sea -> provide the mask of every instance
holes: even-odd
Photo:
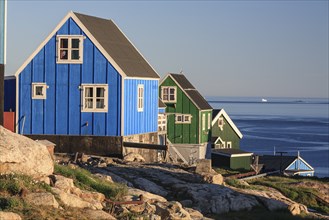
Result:
[[[297,156],[298,152],[305,161],[315,169],[315,176],[320,177],[329,177],[329,102],[328,98],[289,98],[267,97],[218,97],[210,96],[205,98],[214,109],[224,109],[241,132],[243,136],[240,143],[241,150],[252,152],[259,155],[273,155],[279,152],[287,152],[282,155],[293,155]]]

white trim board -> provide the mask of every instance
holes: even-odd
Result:
[[[212,121],[212,126],[214,126],[219,118],[219,117],[223,115],[224,117],[235,132],[239,137],[241,139],[243,136],[241,132],[239,130],[235,125],[234,123],[230,118],[224,109],[221,109],[216,116]]]
[[[247,156],[251,156],[254,154],[252,153],[246,153],[232,154],[228,154],[216,152],[212,152],[210,153],[215,154],[228,157],[240,157]]]

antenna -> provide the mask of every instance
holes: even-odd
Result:
[[[179,73],[182,74],[183,74],[183,69],[182,67]]]

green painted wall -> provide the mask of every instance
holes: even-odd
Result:
[[[231,157],[230,162],[230,168],[233,169],[241,169],[250,170],[251,158],[251,156],[242,156],[240,157]]]
[[[199,110],[180,88],[172,79],[171,77],[167,77],[161,84],[159,90],[159,96],[161,98],[162,86],[176,86],[177,95],[176,104],[170,103],[164,103],[168,106],[166,107],[167,119],[167,136],[169,140],[173,143],[196,144],[205,143],[203,142],[208,142],[209,138],[209,132],[202,132],[202,128],[201,123],[202,118],[200,118],[201,114]],[[175,124],[175,117],[174,113],[188,114],[192,114],[191,124]],[[211,115],[211,110],[204,113],[210,113]]]
[[[212,110],[207,110],[205,111],[201,111],[200,114],[200,120],[199,125],[201,137],[200,136],[201,142],[199,143],[205,143],[210,141],[211,139],[211,130],[212,114]],[[205,115],[205,130],[202,130],[202,115]],[[210,117],[209,124],[208,126],[208,117]]]
[[[167,135],[169,140],[173,143],[182,143],[195,144],[199,143],[199,131],[198,127],[199,117],[198,110],[196,107],[170,77],[167,77],[165,81],[160,85],[159,94],[161,98],[161,86],[175,86],[177,93],[176,104],[170,103],[164,103],[168,106],[166,108],[167,118]],[[191,120],[191,124],[175,124],[175,114],[173,113],[191,114],[192,116]]]
[[[226,142],[231,141],[232,143],[232,148],[236,149],[240,149],[240,139],[233,129],[229,124],[226,119],[222,116],[224,119],[224,123],[223,130],[220,129],[218,125],[218,119],[212,128],[212,132],[211,132],[213,137],[219,137],[224,141]]]

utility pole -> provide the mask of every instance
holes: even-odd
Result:
[[[7,7],[7,0],[0,0],[0,125],[4,125],[3,111],[4,113],[4,75],[5,71],[6,55],[6,27]]]
[[[282,171],[282,161],[283,163],[282,158],[283,154],[287,154],[288,152],[279,151],[275,153],[281,154],[280,155],[280,174],[284,173]]]

